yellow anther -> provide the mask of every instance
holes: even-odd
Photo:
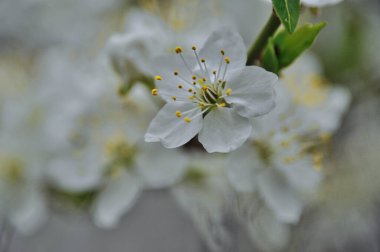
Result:
[[[192,93],[193,91],[191,87],[190,89],[189,87],[188,92]]]
[[[176,101],[176,96],[173,96],[171,97],[173,101]]]
[[[194,87],[197,83],[195,82],[193,82]]]
[[[198,93],[195,91],[192,93],[195,95]]]
[[[204,102],[199,102],[199,105],[202,109],[205,105]]]
[[[227,105],[225,103],[221,103],[216,105],[219,107],[225,107]]]
[[[284,126],[281,128],[282,132],[286,133],[289,132],[289,127],[288,126]]]
[[[206,60],[202,58],[201,61],[203,63],[207,62],[206,61]]]
[[[182,89],[183,87],[180,83],[178,86],[179,89]]]
[[[190,123],[191,121],[192,120],[188,117],[185,117],[184,120],[185,122]]]
[[[193,96],[189,96],[188,99],[190,100],[194,100],[196,98]]]
[[[196,80],[197,78],[194,74],[192,77],[193,80]]]
[[[176,117],[180,118],[182,115],[180,111],[176,111],[176,113],[175,111]]]
[[[285,140],[280,143],[281,147],[286,148],[288,148],[290,144],[290,142]]]
[[[194,44],[192,47],[192,51],[193,49],[194,51],[198,49],[197,48]]]
[[[152,91],[151,92],[153,96],[157,96],[158,94],[158,90],[156,89],[152,89]]]
[[[198,80],[198,81],[202,86],[205,81],[201,78]]]
[[[175,52],[178,54],[182,53],[182,51],[183,51],[181,47],[177,46],[175,49]]]
[[[223,49],[219,52],[223,55],[225,55],[225,51]]]
[[[285,164],[291,164],[295,162],[296,161],[294,157],[289,156],[287,157],[286,157],[283,159]]]
[[[159,81],[162,80],[162,77],[158,75],[156,77],[155,75],[155,80]]]
[[[206,85],[203,85],[202,88],[204,91],[208,90],[210,88]]]
[[[225,59],[226,64],[230,64],[230,59],[231,58],[227,57]]]
[[[232,94],[232,89],[230,88],[229,87],[226,91],[226,95],[229,96]]]
[[[204,81],[202,82],[206,82],[206,78],[201,79]]]
[[[174,73],[175,77],[176,76],[179,74],[176,70]]]

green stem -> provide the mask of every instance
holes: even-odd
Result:
[[[260,59],[261,54],[267,43],[269,38],[274,35],[274,34],[280,26],[281,22],[274,10],[273,10],[271,15],[269,19],[263,29],[259,35],[257,39],[253,44],[248,53],[247,65],[253,65],[257,62],[256,61]]]

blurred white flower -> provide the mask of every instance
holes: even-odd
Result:
[[[174,148],[183,145],[199,133],[199,140],[208,152],[229,152],[241,146],[250,135],[252,127],[249,119],[263,115],[271,111],[275,105],[274,100],[275,96],[273,86],[277,80],[277,76],[261,68],[252,66],[246,67],[246,50],[240,35],[228,29],[224,28],[213,33],[199,52],[195,46],[192,47],[193,55],[187,55],[180,46],[176,48],[176,56],[171,55],[158,57],[155,62],[158,75],[155,77],[157,88],[152,90],[153,95],[159,94],[167,103],[152,121],[145,136],[145,142],[161,142],[166,148]]]
[[[26,97],[22,100],[7,99],[2,101],[2,105],[0,113],[0,216],[0,220],[10,224],[18,232],[22,234],[30,234],[42,225],[47,217],[47,208],[43,191],[43,181],[44,169],[47,159],[46,152],[46,148],[40,140],[43,135],[39,127],[41,119],[41,109],[35,106],[34,95],[34,91],[30,90],[30,97]]]
[[[351,95],[348,89],[335,85],[331,85],[323,76],[323,72],[320,64],[315,56],[311,54],[304,54],[290,67],[284,71],[281,80],[281,84],[286,86],[292,98],[292,100],[297,106],[297,110],[300,110],[304,121],[309,121],[309,123],[316,126],[320,132],[327,133],[332,133],[338,129],[341,123],[342,117],[348,108],[351,100]]]
[[[227,173],[230,181],[236,191],[245,196],[243,200],[248,209],[256,204],[257,213],[246,215],[248,229],[259,247],[277,249],[287,244],[288,232],[287,224],[296,224],[299,220],[308,198],[314,193],[321,179],[321,174],[319,170],[323,167],[324,154],[321,150],[313,147],[324,141],[324,136],[319,136],[315,129],[309,126],[309,122],[303,122],[303,114],[297,112],[288,94],[283,86],[278,86],[276,90],[278,97],[276,110],[267,115],[254,121],[254,131],[249,142],[245,146],[230,154]],[[268,228],[264,225],[268,222]]]
[[[189,161],[186,172],[182,182],[172,187],[172,192],[180,207],[190,216],[199,232],[209,248],[213,251],[217,251],[228,248],[231,244],[231,238],[224,224],[230,207],[230,203],[233,199],[233,193],[224,172],[225,166],[225,160],[224,156],[214,155],[208,155],[197,153],[189,154]]]
[[[182,11],[178,16],[178,12],[186,6],[194,8],[191,3],[182,2],[176,6],[173,2],[165,8],[163,8],[166,15],[165,17],[161,17],[150,12],[137,9],[134,9],[129,12],[125,22],[125,28],[123,33],[115,34],[109,39],[106,48],[108,54],[113,67],[127,87],[137,80],[140,80],[153,75],[153,69],[152,60],[164,52],[169,50],[179,43],[191,46],[188,42],[192,41],[202,45],[206,39],[206,31],[217,27],[220,23],[207,16],[203,16],[195,21],[189,19],[194,17],[194,12]],[[195,12],[199,13],[205,10],[195,8]],[[203,2],[201,6],[205,6]],[[175,19],[171,20],[172,16]]]

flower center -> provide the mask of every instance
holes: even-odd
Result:
[[[0,157],[0,178],[2,178],[8,180],[12,182],[18,182],[22,181],[24,170],[24,163],[19,159],[15,157]]]
[[[192,50],[197,64],[195,69],[191,69],[188,63],[182,53],[183,49],[180,47],[175,47],[175,52],[180,58],[185,68],[190,74],[191,78],[186,78],[183,74],[178,71],[173,71],[174,76],[178,77],[178,85],[172,88],[181,91],[174,93],[178,94],[171,97],[173,101],[179,101],[192,103],[195,105],[193,109],[186,111],[176,111],[175,116],[179,118],[183,117],[185,122],[191,122],[195,117],[202,116],[213,109],[223,107],[229,107],[229,105],[224,98],[232,94],[232,89],[227,87],[226,75],[228,71],[228,67],[231,61],[229,57],[226,56],[225,50],[221,49],[220,52],[220,60],[218,69],[210,69],[205,58],[200,58],[196,46],[192,46]],[[158,90],[153,88],[152,95],[158,95]],[[155,76],[156,81],[162,81],[162,76]]]
[[[136,148],[127,143],[124,138],[120,136],[116,136],[108,141],[105,145],[105,151],[109,158],[107,173],[110,177],[115,178],[119,177],[123,169],[131,168],[135,160]]]

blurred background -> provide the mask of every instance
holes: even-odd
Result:
[[[286,242],[282,242],[283,232],[276,229],[276,224],[263,224],[269,239],[254,240],[243,224],[244,219],[236,218],[236,196],[225,178],[213,170],[206,174],[215,174],[205,186],[197,184],[198,174],[192,170],[194,160],[201,160],[205,166],[226,167],[225,157],[214,156],[209,160],[205,153],[186,147],[178,153],[168,152],[155,145],[153,152],[141,146],[140,141],[151,119],[163,102],[149,95],[151,69],[147,67],[158,51],[178,43],[203,43],[211,31],[222,25],[232,26],[239,31],[248,48],[270,15],[271,6],[260,0],[46,0],[0,0],[0,177],[7,178],[5,182],[0,182],[0,252],[53,252],[80,251],[139,252],[274,251],[300,251],[304,252],[335,251],[380,251],[380,74],[380,2],[376,0],[345,0],[338,4],[311,11],[305,10],[300,23],[324,21],[328,23],[308,54],[319,62],[318,70],[333,88],[343,88],[351,94],[351,102],[339,116],[341,122],[333,134],[328,148],[327,163],[323,170],[323,180],[308,201],[298,222],[287,226]],[[121,158],[125,163],[136,162],[134,167],[121,172],[118,165]],[[138,169],[157,163],[163,164],[156,173]],[[108,136],[116,132],[129,141],[130,145]],[[174,164],[180,166],[184,160],[192,160],[175,171],[170,167]],[[195,186],[190,185],[185,181],[196,181]],[[273,245],[260,245],[261,241]],[[121,175],[125,181],[117,181]],[[130,156],[137,151],[139,156]]]

